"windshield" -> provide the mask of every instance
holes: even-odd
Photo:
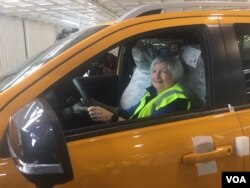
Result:
[[[6,74],[0,78],[0,92],[2,92],[12,85],[28,75],[43,65],[51,59],[56,56],[68,49],[80,41],[97,32],[106,27],[108,26],[106,25],[100,25],[102,26],[97,26],[89,28],[73,34],[55,44],[42,52],[33,58],[29,59],[24,63],[23,64],[13,68],[13,69]]]

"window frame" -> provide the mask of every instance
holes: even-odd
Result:
[[[237,107],[248,104],[247,100],[246,89],[245,80],[243,72],[243,63],[241,57],[241,53],[238,47],[237,42],[237,34],[235,30],[236,25],[242,25],[237,23],[238,24],[225,24],[221,26],[224,38],[225,43],[225,47],[227,55],[228,66],[230,75],[230,92],[231,96],[230,100],[230,104]],[[250,28],[250,23],[249,26]]]
[[[176,28],[181,28],[186,27],[184,28],[189,29],[197,27],[203,28],[205,32],[205,36],[198,36],[200,42],[202,52],[205,59],[204,61],[206,72],[207,95],[210,97],[207,100],[208,109],[205,109],[202,111],[199,110],[186,113],[179,113],[176,115],[171,115],[159,117],[152,117],[119,122],[114,122],[106,124],[97,125],[93,127],[87,127],[74,130],[70,130],[64,131],[66,141],[71,141],[95,136],[100,135],[113,133],[128,130],[146,127],[151,126],[156,126],[162,123],[166,123],[175,121],[179,121],[194,118],[205,116],[210,114],[227,112],[229,110],[226,106],[224,100],[224,105],[217,105],[217,107],[213,101],[216,97],[218,92],[213,90],[212,83],[216,83],[219,85],[216,80],[215,82],[212,77],[218,72],[210,70],[214,68],[211,62],[215,59],[212,54],[216,52],[216,45],[210,42],[211,38],[217,38],[222,37],[217,33],[219,32],[218,27],[213,26],[205,25],[194,25],[175,27],[160,29],[161,31]],[[121,46],[134,39],[139,36],[134,37],[121,41]],[[123,63],[119,55],[119,69],[121,63]],[[123,47],[121,47],[120,53],[123,54]],[[215,56],[220,60],[224,58],[219,58]],[[144,35],[143,33],[138,36]],[[119,46],[120,44],[114,45]],[[212,31],[210,34],[210,29]],[[149,32],[153,33],[154,31]]]

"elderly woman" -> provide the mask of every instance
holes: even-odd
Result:
[[[147,117],[151,117],[158,116],[164,114],[172,113],[180,111],[185,111],[190,109],[190,102],[184,93],[182,87],[177,83],[183,75],[183,68],[181,62],[177,58],[173,57],[158,57],[153,60],[151,67],[151,79],[152,85],[147,90],[147,91],[138,104],[132,107],[124,112],[118,110],[118,116],[109,111],[101,107],[97,106],[92,106],[88,108],[89,116],[95,121],[101,121],[105,122],[116,121],[120,121],[126,119],[140,118]]]

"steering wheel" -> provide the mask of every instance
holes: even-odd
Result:
[[[103,103],[91,98],[88,94],[84,88],[82,82],[81,84],[82,78],[83,77],[77,77],[79,78],[75,78],[74,77],[73,82],[76,87],[82,98],[82,101],[80,102],[84,103],[82,104],[88,107],[94,105],[100,106],[112,112],[116,112],[117,111],[116,108],[113,107]]]
[[[83,87],[81,83],[81,78],[75,78],[74,77],[73,82],[76,87],[82,98],[82,103],[86,106],[90,106],[94,103],[93,102],[91,98]]]

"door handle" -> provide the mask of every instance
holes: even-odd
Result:
[[[226,145],[224,146],[217,147],[215,150],[209,152],[199,153],[191,153],[183,156],[182,158],[182,162],[185,164],[189,164],[202,163],[207,162],[212,160],[216,160],[221,158],[224,157],[232,155],[233,149],[231,145]]]

